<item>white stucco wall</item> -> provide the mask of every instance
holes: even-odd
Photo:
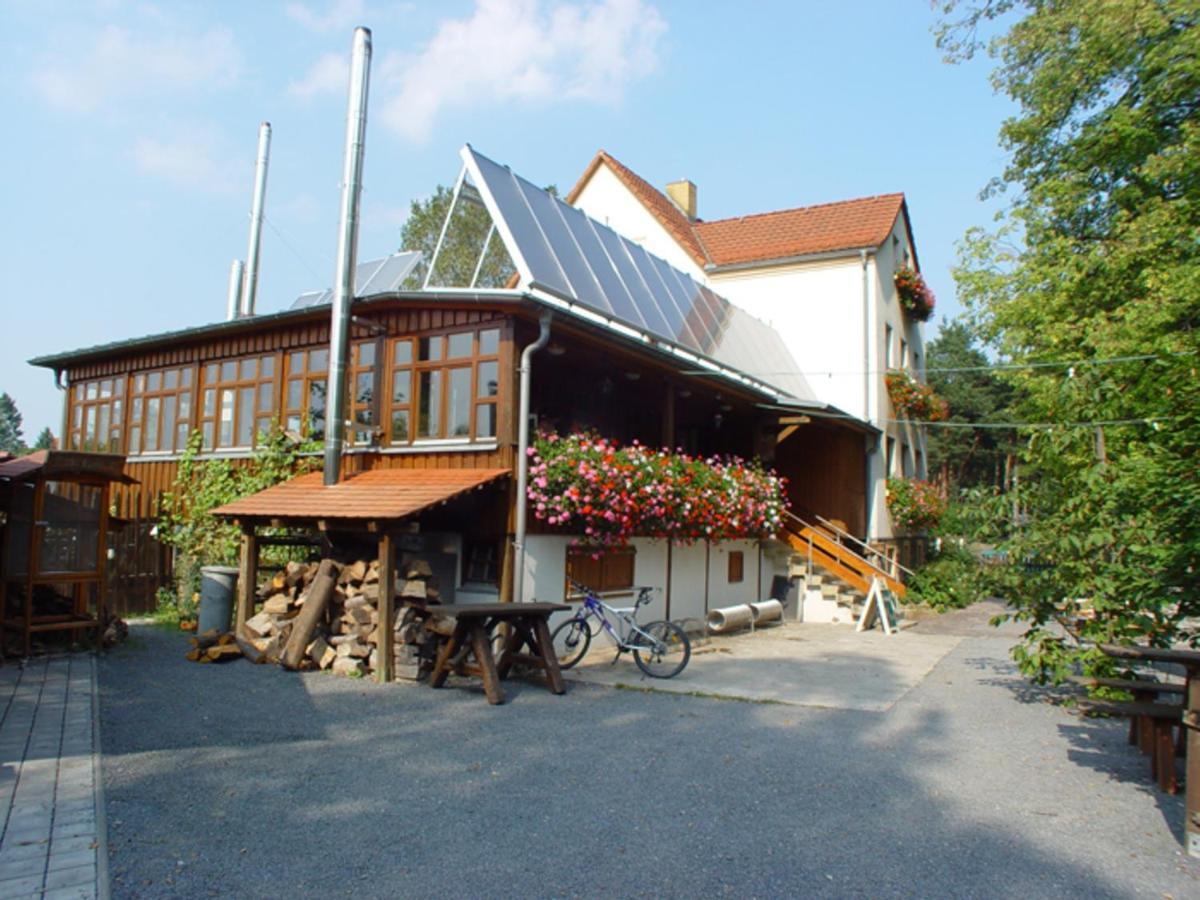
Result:
[[[640,245],[700,282],[704,282],[704,274],[691,257],[659,222],[625,187],[606,165],[601,164],[576,199],[574,205],[593,218]]]
[[[676,544],[672,549],[671,564],[671,618],[676,621],[687,619],[704,620],[706,613],[706,578],[708,549],[705,543],[699,542],[691,545]]]
[[[864,352],[863,333],[862,272],[858,258],[850,258],[731,273],[716,273],[708,280],[713,290],[774,327],[779,333],[819,399],[855,416],[865,417],[863,363]]]

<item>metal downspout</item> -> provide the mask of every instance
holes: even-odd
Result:
[[[864,340],[863,349],[864,391],[864,420],[872,425],[871,404],[871,380],[875,375],[871,361],[869,275],[868,253],[866,249],[861,249],[860,254],[862,274],[862,300]],[[882,436],[868,437],[868,441],[874,440],[873,447],[869,446],[864,461],[864,504],[865,508],[864,525],[864,536],[870,540],[872,534],[875,491],[871,476],[873,465],[873,456],[883,451],[881,442],[886,442],[886,432]]]
[[[324,460],[324,484],[330,486],[338,483],[346,415],[346,393],[345,385],[354,284],[362,178],[371,51],[371,31],[360,26],[354,32],[345,139],[344,164],[338,235],[338,250],[331,315],[329,372],[326,405],[326,434]]]
[[[531,361],[533,354],[544,348],[549,341],[552,314],[544,311],[539,319],[540,332],[536,341],[523,349],[519,369],[519,410],[518,433],[517,486],[514,545],[513,602],[522,602],[524,577],[528,463],[531,370]]]

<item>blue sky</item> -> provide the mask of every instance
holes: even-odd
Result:
[[[0,0],[0,101],[7,137],[0,145],[4,215],[0,219],[0,256],[6,288],[0,330],[0,390],[12,394],[24,416],[27,441],[46,425],[58,433],[61,403],[50,372],[25,365],[34,356],[223,319],[230,261],[245,256],[258,123],[269,119],[273,132],[258,311],[282,310],[302,291],[329,286],[333,279],[348,54],[354,25],[370,26],[374,43],[360,260],[393,251],[411,201],[456,178],[459,147],[466,142],[539,184],[569,189],[599,147],[658,185],[686,176],[698,184],[700,217],[711,219],[895,191],[907,193],[923,270],[939,299],[939,317],[957,312],[951,271],[956,243],[969,226],[990,223],[994,209],[978,200],[979,191],[1005,164],[995,134],[1011,107],[990,89],[986,59],[955,67],[942,63],[930,32],[936,18],[925,0],[796,2],[701,3],[694,0],[442,0],[436,3],[333,0],[298,2],[72,2]]]

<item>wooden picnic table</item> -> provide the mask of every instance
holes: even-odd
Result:
[[[1200,676],[1200,651],[1195,650],[1107,644],[1100,644],[1100,650],[1113,658],[1145,662],[1167,663],[1182,666],[1187,674],[1185,709],[1182,716],[1182,725],[1187,730],[1185,792],[1185,844],[1188,855],[1200,858]]]
[[[550,637],[548,619],[552,612],[570,610],[569,606],[560,603],[490,603],[436,606],[426,608],[432,616],[455,619],[455,628],[449,637],[443,638],[439,646],[431,679],[431,687],[441,688],[451,672],[481,677],[488,702],[500,705],[506,699],[500,682],[507,678],[516,663],[541,669],[545,673],[549,689],[556,694],[565,694],[565,686]],[[508,623],[509,629],[498,662],[493,653],[493,631],[500,623]],[[467,662],[472,655],[475,662]]]

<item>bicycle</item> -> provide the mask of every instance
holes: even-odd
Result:
[[[640,587],[633,607],[617,608],[604,603],[592,588],[570,579],[571,587],[583,595],[583,604],[574,616],[556,627],[551,637],[561,669],[569,669],[578,663],[588,651],[593,636],[602,627],[617,644],[617,653],[613,663],[625,652],[632,652],[635,663],[648,677],[671,678],[682,672],[690,659],[691,649],[689,639],[681,627],[671,621],[659,620],[640,627],[636,621],[637,610],[650,602],[653,588]],[[620,630],[614,627],[610,615],[615,619]],[[594,633],[592,621],[597,625]]]

